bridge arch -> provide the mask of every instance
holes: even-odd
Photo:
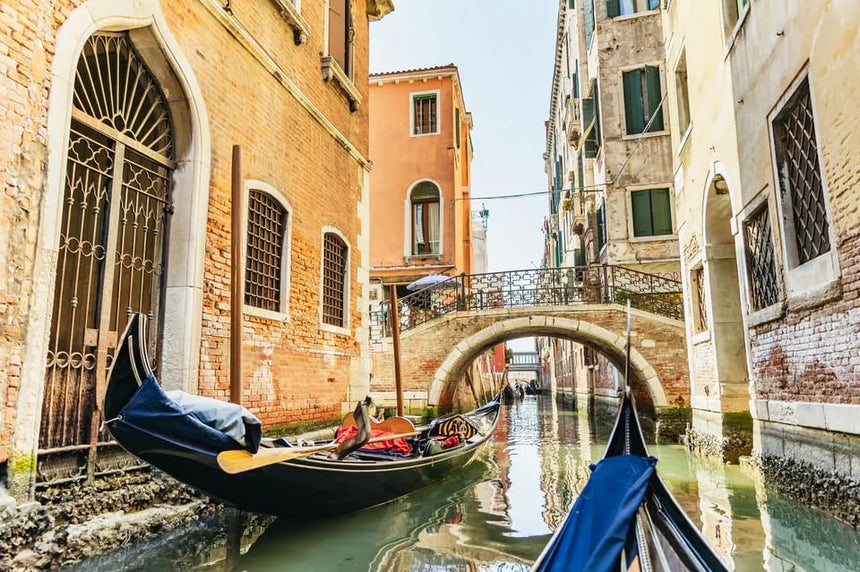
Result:
[[[451,402],[455,391],[469,365],[486,349],[505,340],[531,336],[548,336],[565,338],[593,348],[606,356],[609,361],[623,371],[625,359],[625,337],[591,322],[574,318],[533,315],[500,320],[462,339],[446,356],[436,371],[428,391],[428,405],[443,407]],[[657,371],[635,347],[631,347],[630,359],[631,385],[640,384],[646,388],[655,407],[667,406],[668,402],[664,389]]]

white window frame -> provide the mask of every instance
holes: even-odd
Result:
[[[679,49],[679,55],[675,62],[673,69],[673,78],[676,124],[680,130],[680,107],[678,97],[678,91],[677,72],[682,59],[684,60],[685,68],[689,71],[689,64],[686,52],[686,41]],[[686,90],[688,125],[684,132],[680,134],[679,140],[676,151],[677,156],[681,154],[689,138],[693,128],[692,108],[690,104],[689,75],[688,73]]]
[[[409,92],[409,137],[418,137],[437,136],[441,134],[441,117],[442,113],[441,98],[441,89],[431,90],[413,92]],[[436,99],[436,131],[429,133],[415,134],[414,99],[417,96],[424,96],[427,95],[434,95]]]
[[[644,184],[628,186],[625,190],[625,195],[627,214],[628,241],[632,243],[650,242],[672,240],[678,240],[678,219],[675,209],[675,199],[674,184],[670,182],[658,182],[650,184]],[[652,236],[644,236],[638,237],[634,235],[634,227],[632,205],[632,196],[633,192],[645,190],[654,190],[667,188],[670,204],[670,215],[672,218],[672,233]]]
[[[406,192],[404,208],[404,245],[403,254],[405,259],[418,259],[431,258],[440,259],[443,257],[445,240],[444,239],[445,219],[446,211],[444,207],[444,195],[442,187],[435,179],[429,178],[423,178],[415,181],[410,185]],[[433,183],[439,191],[440,218],[439,227],[439,252],[432,254],[412,254],[412,203],[411,196],[415,188],[420,184],[426,182]]]
[[[813,298],[834,286],[840,277],[837,247],[838,243],[834,232],[834,220],[829,198],[829,193],[821,147],[821,138],[814,86],[807,67],[790,84],[767,116],[767,125],[770,149],[773,187],[776,191],[779,225],[781,235],[782,261],[785,279],[785,294],[789,301]],[[810,103],[813,110],[816,148],[822,184],[822,192],[825,211],[827,217],[830,246],[830,251],[800,265],[798,260],[790,194],[783,191],[779,176],[779,167],[776,155],[776,142],[773,127],[773,120],[780,114],[803,81],[809,81]]]
[[[243,218],[242,233],[242,260],[241,277],[244,286],[247,258],[248,222],[249,199],[251,190],[265,193],[274,199],[285,209],[287,218],[283,236],[281,266],[281,287],[280,292],[281,298],[279,311],[272,311],[245,304],[243,294],[243,314],[280,322],[290,322],[289,306],[291,271],[291,255],[293,210],[288,200],[273,186],[263,181],[247,179],[244,184],[244,206],[245,214]]]
[[[338,227],[327,225],[321,228],[319,248],[320,249],[318,318],[319,330],[342,335],[350,335],[350,299],[351,277],[351,265],[352,247],[350,242],[342,231]],[[340,327],[325,323],[323,320],[324,292],[323,288],[325,265],[325,256],[324,247],[325,235],[329,233],[335,234],[343,241],[346,246],[344,289],[343,295],[344,321],[344,325]]]
[[[657,60],[646,62],[625,66],[618,68],[617,77],[617,94],[618,100],[621,104],[621,118],[622,140],[627,140],[644,138],[665,136],[670,134],[668,113],[665,105],[668,99],[665,75],[665,67],[662,61]],[[663,121],[664,125],[662,130],[658,131],[628,134],[626,130],[626,109],[624,95],[624,73],[640,69],[644,70],[646,66],[659,68],[659,72],[661,95],[661,109],[663,112]]]

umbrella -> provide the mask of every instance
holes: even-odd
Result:
[[[406,286],[407,290],[414,291],[421,290],[453,278],[451,277],[440,274],[432,274],[421,277]]]

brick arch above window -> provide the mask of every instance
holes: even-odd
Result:
[[[341,334],[348,334],[350,325],[350,291],[351,263],[350,259],[351,249],[349,242],[343,232],[333,226],[327,226],[322,228],[320,279],[320,304],[319,308],[320,324],[320,329]]]
[[[244,313],[274,320],[289,321],[289,302],[291,275],[291,240],[293,212],[290,204],[276,188],[262,181],[248,180],[245,184],[245,199],[246,211],[244,239]]]

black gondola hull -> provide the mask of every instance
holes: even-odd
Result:
[[[470,463],[493,432],[498,416],[499,405],[496,401],[464,416],[481,432],[466,443],[430,456],[407,457],[378,461],[350,458],[339,460],[325,458],[324,454],[295,459],[236,474],[224,473],[217,464],[217,453],[242,447],[221,432],[202,423],[171,401],[163,392],[148,367],[143,337],[144,319],[136,315],[130,323],[115,356],[105,398],[105,412],[109,429],[118,443],[131,453],[186,484],[218,500],[245,510],[281,516],[325,515],[355,511],[390,501],[441,479],[451,472]]]

